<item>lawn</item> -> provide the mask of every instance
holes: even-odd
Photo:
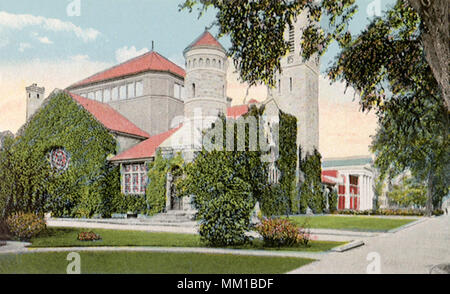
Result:
[[[305,265],[313,261],[313,259],[280,257],[269,257],[215,254],[181,253],[124,252],[80,252],[81,274],[208,274],[277,274],[284,273]],[[40,253],[9,255],[0,255],[0,274],[65,274],[67,267],[71,261],[66,260],[68,252],[55,252],[51,253]]]
[[[137,231],[97,229],[65,228],[49,228],[47,233],[31,240],[31,247],[35,248],[50,247],[75,247],[98,246],[140,246],[163,247],[205,247],[198,235],[189,234],[167,233],[160,233]],[[327,251],[335,247],[345,244],[345,242],[321,241],[311,241],[309,247],[292,247],[270,248],[265,248],[261,240],[254,240],[251,244],[232,248],[239,249],[279,250],[288,251],[297,251],[316,252]],[[93,231],[102,237],[101,241],[88,242],[77,240],[78,233],[84,231]]]
[[[303,216],[293,216],[289,218],[299,225],[303,225],[306,219],[308,219],[311,228],[330,229],[352,230],[356,231],[385,232],[412,222],[418,219],[384,218],[367,216],[313,216],[309,217]]]

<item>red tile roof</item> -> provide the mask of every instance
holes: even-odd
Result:
[[[131,75],[149,71],[160,71],[169,72],[184,78],[186,73],[184,69],[157,53],[153,51],[137,57],[118,65],[87,78],[70,86],[68,89],[89,84],[103,81]]]
[[[153,136],[148,139],[129,149],[112,158],[111,161],[123,161],[141,159],[147,159],[155,156],[157,148],[167,139],[177,131],[181,128],[181,124],[180,126],[176,128],[160,134]]]
[[[78,95],[72,93],[68,93],[76,102],[89,112],[102,124],[108,129],[115,132],[123,133],[141,137],[145,138],[149,138],[150,136],[147,132],[143,131],[115,110],[110,106],[106,104],[96,101],[89,99],[84,98]]]
[[[186,51],[198,46],[210,46],[217,47],[224,51],[226,51],[225,50],[221,44],[218,41],[209,31],[205,31],[205,32],[190,44],[185,50]]]
[[[241,105],[237,106],[229,107],[227,110],[227,117],[234,118],[234,119],[238,118],[243,115],[247,113],[248,113],[249,109],[248,105]]]

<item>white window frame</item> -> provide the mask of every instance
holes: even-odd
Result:
[[[143,82],[141,81],[137,81],[135,87],[135,95],[136,97],[140,97],[144,95],[144,91]],[[140,89],[140,93],[138,93],[138,89]],[[137,86],[140,85],[139,87]]]
[[[148,182],[148,177],[147,173],[148,173],[145,163],[131,163],[127,164],[121,164],[121,190],[124,195],[145,195],[146,189]],[[137,184],[134,183],[134,177],[137,177]],[[129,180],[129,184],[127,188],[127,178]]]

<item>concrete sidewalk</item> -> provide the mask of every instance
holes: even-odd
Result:
[[[441,264],[450,264],[450,218],[447,214],[439,217],[426,218],[412,226],[408,226],[394,233],[387,233],[372,237],[363,238],[365,245],[343,253],[337,253],[333,252],[325,256],[319,261],[310,264],[291,272],[293,274],[363,274],[373,271],[378,271],[383,274],[427,274],[435,266]]]
[[[156,232],[181,233],[192,234],[198,234],[198,223],[196,222],[182,223],[178,225],[158,225],[147,222],[144,220],[128,219],[84,219],[80,220],[70,219],[55,219],[51,218],[46,220],[49,227],[72,227],[77,228],[100,229],[127,230],[137,231]],[[350,231],[325,229],[311,229],[311,236],[312,240],[334,241],[351,241],[367,237],[373,237],[382,233],[379,233]]]

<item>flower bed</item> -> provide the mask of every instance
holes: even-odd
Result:
[[[78,236],[77,240],[82,241],[97,241],[101,240],[101,239],[100,235],[96,234],[95,233],[91,231],[92,232],[82,232],[78,234]]]
[[[257,232],[263,237],[264,242],[266,247],[279,247],[286,246],[291,247],[300,245],[304,246],[308,246],[310,239],[310,235],[309,231],[303,228],[298,226],[294,223],[289,220],[285,219],[271,219],[266,218],[261,221],[261,224],[259,224],[255,227]]]

